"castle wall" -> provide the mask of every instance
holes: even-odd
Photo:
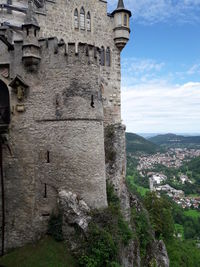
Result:
[[[120,63],[120,53],[114,42],[114,35],[113,31],[114,25],[114,21],[113,17],[107,15],[107,2],[102,0],[84,0],[82,1],[78,0],[72,1],[58,0],[54,3],[46,2],[46,16],[38,15],[38,20],[41,27],[41,36],[55,36],[59,39],[62,38],[67,42],[75,42],[78,44],[79,42],[88,43],[100,47],[104,46],[105,51],[108,46],[111,51],[111,66],[101,66],[101,81],[103,89],[105,121],[105,125],[109,124],[120,123],[121,121],[121,99],[120,86],[121,82]],[[89,11],[91,15],[91,31],[78,29],[74,29],[74,11],[77,7],[79,14],[82,6],[85,10],[85,15]]]
[[[66,43],[71,42],[75,42],[77,46],[79,42],[86,43],[100,47],[104,47],[105,51],[109,46],[111,53],[111,66],[100,66],[102,88],[103,92],[104,118],[105,125],[119,123],[121,122],[121,99],[120,86],[121,82],[120,61],[120,52],[114,42],[114,34],[113,30],[114,26],[114,18],[107,15],[107,2],[103,0],[73,0],[75,1],[63,0],[50,1],[46,0],[44,8],[35,9],[37,19],[41,28],[40,33],[40,37],[50,37],[54,36],[60,39],[64,39]],[[74,29],[74,10],[77,8],[79,12],[79,19],[80,17],[80,11],[81,7],[84,7],[86,17],[89,10],[91,17],[91,31],[78,29]],[[0,10],[1,21],[6,21],[18,26],[22,25],[25,17],[25,14],[16,11],[12,11],[12,14],[8,14],[6,10]],[[13,0],[13,5],[26,8],[27,6],[27,1],[23,0]],[[21,35],[19,30],[15,30],[14,39],[22,39]],[[0,0],[0,3],[5,3],[7,0]]]
[[[10,127],[9,140],[12,156],[4,147],[4,159],[6,218],[6,248],[17,246],[33,241],[46,231],[50,214],[57,209],[57,193],[62,189],[75,193],[81,198],[92,208],[99,208],[107,206],[106,189],[104,139],[103,112],[102,98],[100,90],[99,60],[98,53],[96,58],[94,48],[81,44],[78,48],[79,53],[75,55],[75,44],[69,44],[67,55],[64,44],[57,47],[57,39],[40,41],[41,49],[41,63],[37,73],[26,72],[21,60],[22,54],[22,42],[17,42],[11,58],[11,65],[10,76],[21,75],[29,86],[24,101],[18,101],[14,90],[9,87],[11,98],[12,119]],[[15,107],[19,104],[25,107],[25,112],[17,112]],[[92,100],[94,104],[92,108],[91,104]]]
[[[71,191],[86,202],[91,208],[107,207],[106,188],[106,173],[104,143],[104,131],[108,125],[115,125],[117,138],[112,145],[116,147],[117,155],[114,173],[112,166],[107,166],[107,177],[114,185],[119,196],[123,195],[122,188],[124,182],[125,170],[124,129],[121,125],[120,98],[120,84],[121,80],[120,65],[120,52],[114,44],[113,34],[114,22],[112,16],[107,15],[107,3],[102,0],[78,1],[59,0],[55,1],[46,1],[44,8],[35,10],[40,29],[40,38],[38,47],[37,34],[33,28],[27,31],[24,27],[24,33],[18,29],[14,29],[14,50],[8,51],[7,46],[0,41],[0,64],[9,64],[9,77],[0,77],[9,87],[12,113],[8,141],[12,154],[4,147],[5,200],[6,206],[6,234],[5,247],[9,248],[23,245],[36,239],[46,232],[50,214],[57,211],[57,194],[61,190]],[[82,6],[91,14],[91,31],[74,29],[74,9],[78,8],[79,14]],[[25,17],[23,13],[15,11],[8,13],[3,8],[0,12],[2,22],[9,22],[18,26],[22,25]],[[19,74],[28,86],[25,91],[25,98],[21,100],[17,99],[16,91],[8,85]],[[25,67],[22,58],[34,53],[37,57],[36,61],[42,58],[37,71],[29,70],[29,66]],[[100,65],[100,47],[109,48],[111,52],[111,64]],[[13,4],[19,7],[27,8],[27,0],[13,0]]]

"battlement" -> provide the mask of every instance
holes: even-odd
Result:
[[[40,37],[39,42],[41,49],[41,54],[47,50],[48,48],[49,53],[55,54],[62,55],[67,58],[68,62],[82,62],[99,66],[101,64],[100,59],[100,52],[102,50],[98,47],[85,43],[80,42],[78,43],[73,43],[71,42],[67,43],[62,39],[58,40],[55,36],[50,38],[41,38]]]

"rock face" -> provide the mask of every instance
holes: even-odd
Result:
[[[82,200],[79,199],[77,195],[72,193],[73,192],[67,192],[63,190],[59,192],[59,203],[61,210],[63,214],[63,225],[67,224],[69,226],[73,226],[77,225],[79,227],[85,232],[87,231],[89,222],[90,222],[91,218],[89,215],[90,209],[86,203]]]
[[[125,179],[126,175],[126,166],[125,131],[125,126],[118,124],[113,125],[105,127],[105,142],[106,164],[106,175],[108,182],[112,184],[115,190],[115,192],[120,199],[121,209],[124,217],[127,221],[134,232],[135,232],[134,223],[131,223],[131,208],[135,208],[139,212],[144,209],[141,203],[137,197],[129,192],[126,183]],[[154,232],[151,227],[147,230],[152,237],[152,241],[149,252],[149,255],[147,255],[147,266],[151,266],[151,262],[154,260],[158,267],[169,267],[169,260],[164,242],[162,241],[156,241],[155,238]],[[139,245],[136,239],[135,241],[130,242],[128,246],[121,248],[120,259],[123,267],[138,267],[142,266]],[[148,225],[150,226],[150,220]]]
[[[158,267],[169,267],[169,258],[167,252],[166,247],[163,241],[161,240],[157,242],[155,242],[154,258],[155,257],[157,264]]]

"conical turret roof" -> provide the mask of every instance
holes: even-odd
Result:
[[[117,10],[119,8],[123,8],[124,9],[125,8],[123,0],[119,0],[118,3]]]
[[[131,15],[131,11],[125,8],[124,1],[122,0],[118,0],[118,4],[116,9],[112,12],[112,16],[113,15],[116,13],[124,11],[128,13],[129,13],[130,18],[132,14]]]

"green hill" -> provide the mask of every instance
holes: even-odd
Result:
[[[128,153],[143,152],[148,154],[152,154],[157,152],[161,150],[159,146],[144,138],[136,134],[132,133],[126,133],[126,149]]]
[[[158,145],[170,147],[183,147],[192,148],[196,148],[200,147],[200,136],[184,136],[172,134],[165,134],[163,135],[159,135],[149,138],[148,140]]]

